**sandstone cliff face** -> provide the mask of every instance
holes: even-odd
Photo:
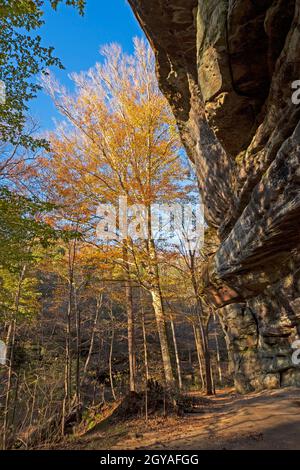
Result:
[[[237,389],[243,392],[255,389],[270,388],[300,383],[300,369],[293,366],[291,359],[291,343],[300,331],[300,236],[300,106],[292,103],[292,82],[300,79],[300,0],[128,0],[151,43],[156,54],[159,83],[174,111],[185,147],[197,170],[207,221],[217,231],[220,242],[205,269],[206,294],[219,310],[229,342]]]

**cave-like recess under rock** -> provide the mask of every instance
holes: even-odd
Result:
[[[194,164],[198,175],[207,223],[215,233],[215,249],[203,270],[207,299],[217,307],[226,332],[237,390],[241,392],[292,385],[300,385],[300,368],[292,364],[292,344],[300,331],[300,271],[299,267],[300,189],[300,106],[292,98],[294,81],[300,80],[300,0],[128,0],[133,10],[151,43],[156,55],[158,76],[161,89],[172,106],[187,153]]]

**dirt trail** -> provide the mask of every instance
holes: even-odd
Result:
[[[133,438],[120,442],[113,447],[117,449],[128,449],[137,448],[182,450],[213,449],[300,449],[300,389],[285,389],[277,391],[252,394],[243,397],[234,395],[220,395],[211,400],[211,404],[207,410],[202,413],[190,415],[179,421],[175,429],[171,426],[144,433],[142,438],[138,439]]]
[[[198,412],[180,417],[150,419],[147,425],[140,419],[93,430],[77,442],[72,442],[72,448],[87,449],[117,449],[121,450],[142,449],[184,450],[225,449],[300,449],[300,390],[291,388],[273,391],[250,394],[246,396],[240,396],[233,393],[220,394],[208,400],[206,405],[196,410]]]

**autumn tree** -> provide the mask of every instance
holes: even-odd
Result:
[[[36,75],[47,67],[54,66],[62,67],[61,61],[54,56],[52,47],[44,47],[40,36],[36,32],[43,24],[44,7],[46,2],[42,0],[0,0],[0,40],[1,44],[0,61],[0,81],[4,84],[5,100],[0,107],[0,140],[17,146],[21,145],[32,149],[46,144],[45,139],[38,139],[30,131],[26,130],[26,115],[28,111],[28,102],[35,97],[40,87],[36,80]],[[65,0],[65,4],[77,7],[83,13],[85,0]],[[61,0],[49,0],[49,4],[56,9]]]
[[[173,116],[164,97],[159,92],[154,70],[154,60],[150,48],[142,41],[136,39],[134,56],[126,56],[117,44],[102,48],[104,63],[98,65],[86,73],[72,75],[77,91],[71,96],[51,77],[45,77],[45,86],[52,97],[58,109],[68,119],[50,136],[51,144],[51,155],[46,163],[53,173],[56,184],[62,184],[62,191],[66,191],[66,184],[70,191],[88,200],[94,209],[101,203],[108,204],[118,207],[120,198],[124,198],[129,209],[133,205],[143,206],[144,227],[133,236],[127,233],[122,237],[124,271],[129,284],[133,277],[150,292],[156,318],[166,382],[170,387],[174,382],[170,353],[166,330],[166,321],[160,283],[157,248],[154,238],[153,216],[152,209],[154,204],[169,203],[185,200],[186,189],[182,183],[185,173],[185,167],[181,155],[181,149]],[[134,353],[134,326],[132,320],[130,294],[126,294],[127,302],[130,358]],[[113,238],[116,243],[121,242],[117,229]],[[134,358],[131,367],[133,376]]]

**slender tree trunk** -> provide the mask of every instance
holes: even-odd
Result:
[[[204,360],[205,364],[205,368],[206,390],[206,395],[214,395],[214,389],[212,380],[212,376],[211,361],[208,340],[207,328],[203,325],[203,317],[204,315],[203,310],[202,303],[201,299],[198,299],[198,318],[199,324],[202,343]]]
[[[135,392],[137,388],[136,383],[136,364],[135,343],[134,320],[133,305],[132,292],[132,288],[129,282],[126,282],[126,288],[125,286],[126,294],[127,319],[128,325],[127,324],[128,334],[128,347],[129,369],[130,374],[129,381],[129,387],[131,392]]]
[[[204,324],[204,312],[203,308],[202,301],[199,291],[195,271],[194,261],[194,257],[192,255],[191,260],[191,274],[193,287],[196,299],[196,306],[201,339],[201,344],[203,353],[205,369],[206,395],[214,395],[214,390],[212,378],[211,360],[210,355],[208,340],[208,333],[207,329]]]
[[[130,275],[130,267],[128,261],[128,255],[127,242],[124,242],[123,249],[123,258],[125,269],[125,275],[127,279],[125,283],[126,310],[127,314],[127,323],[128,345],[129,372],[129,387],[131,392],[135,392],[137,390],[136,377],[136,362],[135,339],[135,326],[133,304],[133,297],[131,280]]]
[[[6,450],[7,446],[7,437],[9,425],[9,413],[12,383],[13,370],[12,365],[15,343],[16,323],[16,319],[13,319],[10,329],[10,336],[8,345],[8,351],[9,351],[7,355],[8,359],[8,370],[7,387],[6,392],[4,412],[3,429],[3,450]]]
[[[76,293],[74,286],[74,275],[76,258],[77,240],[75,239],[72,246],[70,241],[69,243],[68,250],[68,266],[69,270],[68,289],[69,287],[68,296],[67,322],[65,353],[65,365],[64,388],[64,396],[62,410],[62,422],[61,426],[62,436],[65,432],[65,422],[71,406],[72,386],[72,354],[71,349],[72,321],[73,305],[76,311],[77,309]],[[79,354],[77,354],[76,381],[76,398],[79,398],[78,394],[80,385],[77,381],[78,377],[77,375],[79,370]],[[76,326],[77,345],[79,349],[79,346],[80,337],[78,312],[75,311],[77,328]],[[78,230],[78,223],[75,229]]]
[[[116,395],[113,380],[113,372],[112,368],[113,356],[113,351],[115,332],[115,319],[113,313],[112,301],[110,307],[111,329],[112,331],[111,334],[110,348],[109,357],[109,372],[111,389],[112,395],[114,400],[116,401]]]
[[[13,318],[10,324],[7,336],[7,348],[8,370],[7,387],[6,392],[4,412],[2,445],[4,451],[6,450],[7,444],[7,436],[9,424],[9,411],[11,390],[12,386],[13,366],[13,360],[15,344],[16,327],[17,317],[19,310],[22,288],[23,281],[25,276],[27,266],[25,264],[22,269],[20,274],[15,298]]]
[[[223,378],[222,374],[221,363],[220,351],[218,335],[216,325],[216,317],[215,313],[213,313],[214,325],[214,332],[216,347],[217,356],[217,360],[219,379],[220,385],[222,385]]]
[[[103,298],[103,294],[101,294],[97,299],[96,307],[96,311],[94,319],[91,337],[89,349],[87,357],[85,363],[82,375],[81,383],[83,383],[85,379],[88,369],[91,358],[93,351],[95,339],[96,332],[97,330],[97,326],[100,314]]]
[[[142,325],[143,341],[144,355],[145,377],[145,420],[148,421],[148,390],[149,372],[148,357],[147,338],[145,320],[145,313],[144,311],[142,295],[140,289],[140,296],[141,318]]]
[[[199,328],[196,327],[193,322],[193,327],[195,343],[196,347],[197,355],[198,360],[200,377],[202,385],[202,388],[204,391],[205,385],[203,374],[202,357],[202,348],[201,344],[200,333]]]
[[[148,237],[147,241],[148,263],[148,271],[150,288],[149,289],[152,298],[152,302],[156,320],[160,344],[166,384],[168,388],[173,388],[175,384],[171,361],[171,359],[168,341],[165,319],[165,315],[160,284],[158,265],[156,250],[154,241],[152,237],[152,230],[151,207],[148,207]]]
[[[142,298],[140,295],[141,303],[141,315],[142,325],[143,341],[144,355],[145,375],[146,382],[148,382],[149,378],[150,378],[149,373],[148,355],[147,338],[145,320],[145,314],[144,309],[142,303]]]
[[[171,361],[168,341],[166,328],[164,311],[160,289],[157,287],[151,287],[150,291],[152,299],[152,302],[156,320],[161,350],[164,371],[166,383],[167,387],[173,388],[174,384],[174,379]]]
[[[109,361],[109,368],[110,382],[112,395],[114,400],[116,401],[116,395],[114,387],[113,379],[112,364],[113,353],[114,335],[115,333],[113,323],[112,325],[112,329],[110,346]]]
[[[15,391],[13,404],[12,411],[11,425],[13,430],[12,435],[13,433],[12,440],[14,442],[16,434],[16,429],[14,425],[16,411],[18,400],[18,396],[20,380],[20,374],[17,374],[15,387]]]
[[[29,426],[30,428],[33,422],[34,413],[36,400],[37,388],[38,381],[38,377],[37,375],[34,387],[33,397],[32,400],[31,410],[30,417]]]
[[[75,315],[76,337],[76,385],[75,398],[76,406],[77,420],[81,419],[80,418],[81,398],[81,391],[80,368],[81,346],[81,315],[77,300],[77,290],[75,285],[74,288],[74,309]]]
[[[101,389],[102,395],[102,402],[105,403],[106,403],[105,394],[105,384],[103,384]]]
[[[172,335],[174,346],[175,356],[177,369],[178,381],[179,390],[182,390],[182,381],[181,368],[177,341],[175,327],[172,315],[170,316],[170,320]]]
[[[72,298],[72,291],[73,287],[70,281],[69,284],[69,298],[67,312],[67,325],[65,343],[65,360],[64,383],[64,396],[62,406],[62,415],[61,432],[64,437],[65,431],[65,424],[68,412],[69,412],[71,399],[71,346],[71,320],[72,304],[71,306]]]

